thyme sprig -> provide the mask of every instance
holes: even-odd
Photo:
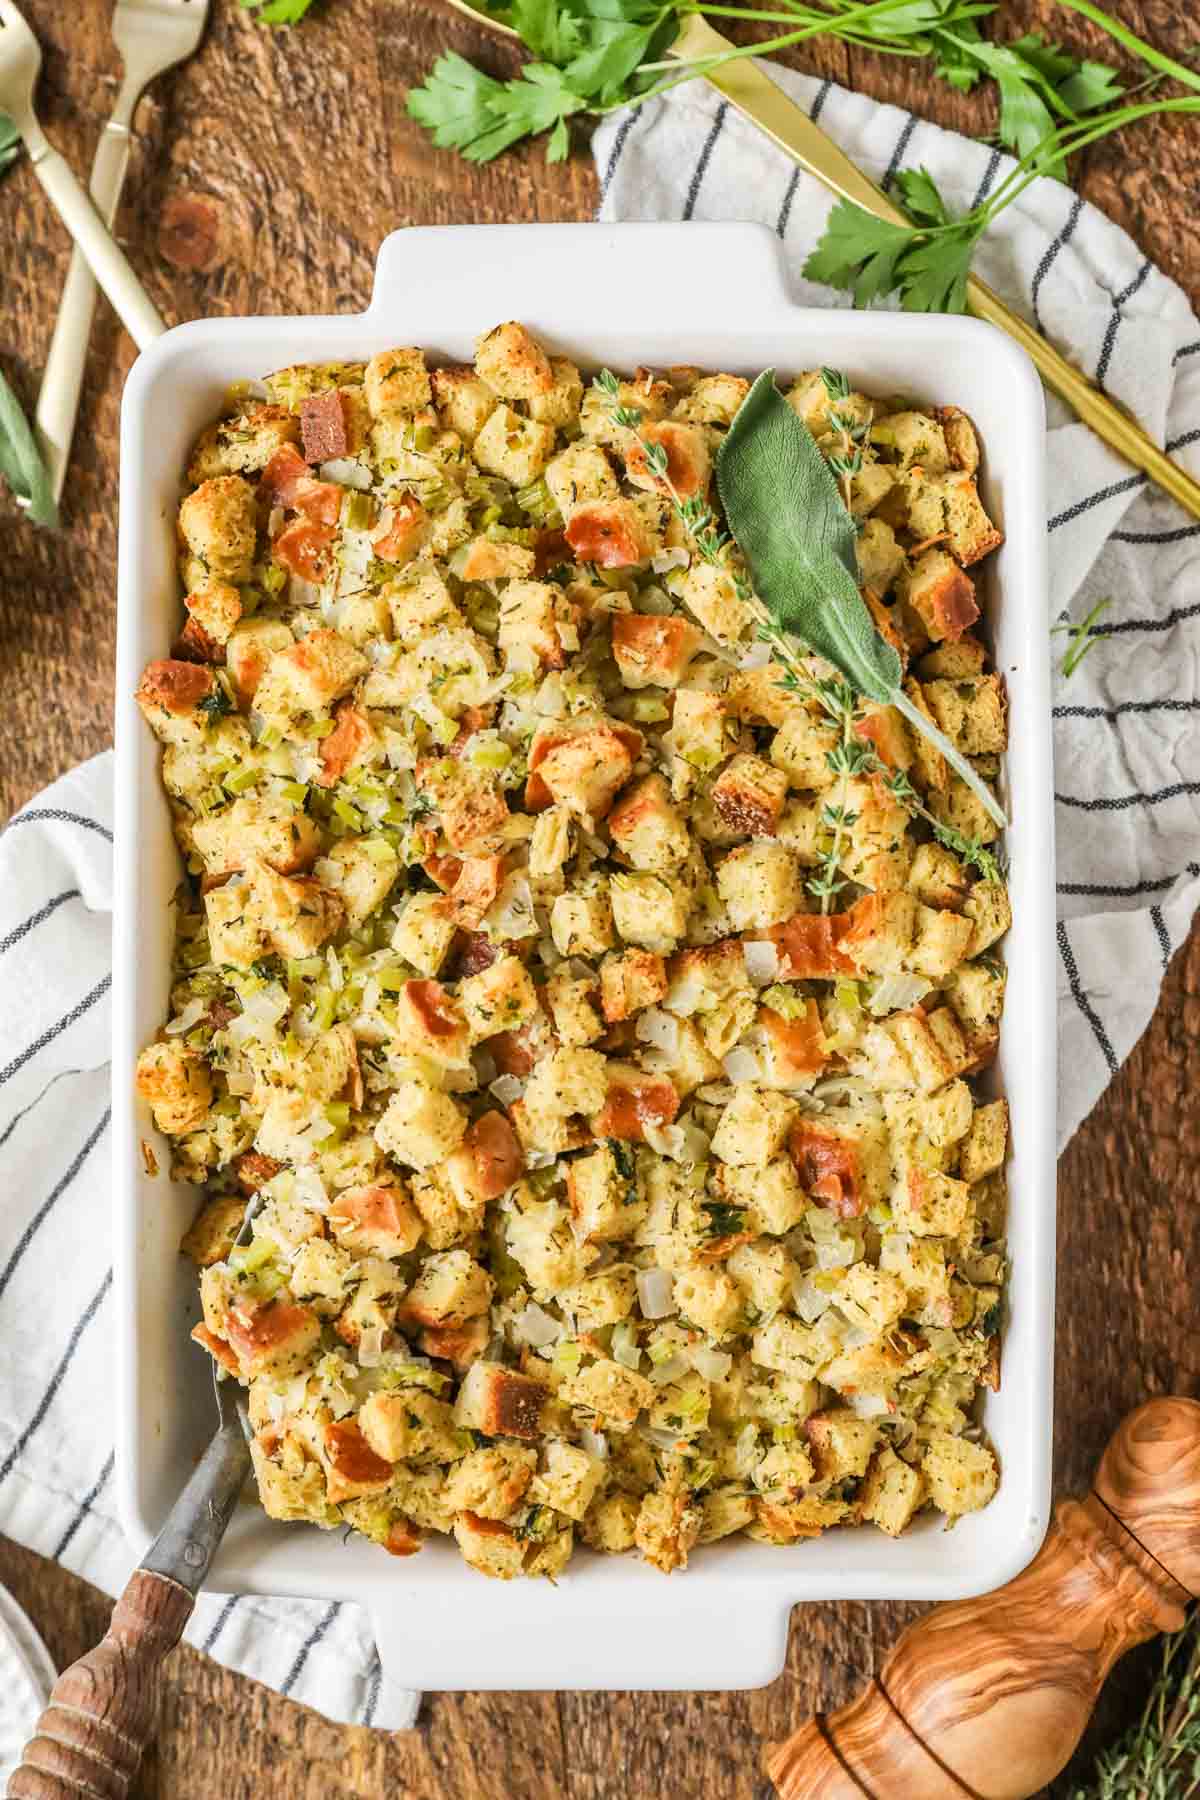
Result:
[[[1072,1800],[1187,1800],[1200,1786],[1200,1612],[1193,1610],[1188,1626],[1166,1639],[1160,1671],[1140,1719],[1097,1763],[1093,1780],[1073,1790]]]
[[[827,456],[828,464],[838,479],[847,513],[851,511],[854,477],[861,471],[863,463],[863,445],[870,429],[870,418],[860,421],[840,409],[849,400],[851,392],[849,380],[842,371],[823,366],[819,372],[830,403],[829,426],[839,439],[839,447]]]

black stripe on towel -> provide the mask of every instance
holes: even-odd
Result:
[[[888,164],[881,185],[887,190],[899,169],[909,143],[918,123],[917,117],[909,112]]]
[[[1057,927],[1057,941],[1071,993],[1082,1015],[1089,1024],[1108,1065],[1111,1074],[1116,1074],[1119,1066],[1103,1023],[1093,1007],[1081,984],[1073,950],[1068,939],[1064,922],[1059,921]]]
[[[603,205],[614,177],[621,156],[640,109],[633,109],[622,122],[616,135],[608,162],[601,182],[600,197],[600,204]]]
[[[106,1107],[101,1119],[78,1152],[71,1164],[26,1226],[0,1276],[0,1298],[2,1298],[12,1277],[46,1217],[73,1183],[84,1163],[106,1130],[110,1119],[110,1109]]]
[[[207,1636],[200,1647],[203,1653],[207,1654],[211,1653],[227,1622],[238,1602],[239,1596],[231,1596],[225,1603]]]
[[[39,821],[53,821],[74,823],[96,832],[111,843],[114,835],[107,827],[97,821],[70,811],[59,809],[34,809],[19,814],[11,820],[7,829],[11,830],[27,823]]]
[[[1169,967],[1172,950],[1170,939],[1162,911],[1158,904],[1150,907],[1150,917],[1159,943],[1164,971]]]
[[[715,145],[722,129],[728,112],[728,102],[722,100],[714,117],[713,123],[702,147],[689,187],[682,216],[685,221],[692,219],[702,183]]]
[[[67,1014],[15,1058],[0,1073],[0,1086],[2,1086],[38,1053],[79,1020],[108,990],[111,985],[111,974],[109,974]]]
[[[1137,275],[1122,291],[1112,297],[1113,312],[1106,329],[1097,365],[1095,379],[1098,386],[1103,390],[1119,328],[1123,316],[1120,311],[1121,306],[1139,290],[1151,271],[1152,264],[1147,260],[1142,265]]]
[[[341,1608],[341,1602],[333,1602],[328,1608],[300,1649],[293,1664],[279,1690],[282,1695],[286,1696],[290,1694],[304,1667],[310,1653],[323,1639]]]
[[[111,1451],[100,1473],[92,1487],[82,1499],[70,1524],[52,1553],[52,1560],[58,1561],[72,1541],[113,1471],[116,1458]]]
[[[0,940],[0,954],[4,953],[57,910],[63,904],[80,896],[80,889],[72,888],[53,897],[34,913]]]
[[[1084,202],[1082,196],[1076,194],[1066,222],[1045,251],[1034,275],[1031,287],[1031,303],[1035,322],[1039,331],[1045,331],[1039,310],[1039,294],[1044,281],[1060,252],[1071,239],[1080,218]]]
[[[98,1311],[112,1283],[112,1271],[110,1267],[100,1286],[73,1328],[64,1354],[48,1385],[30,1422],[17,1438],[0,1468],[0,1484],[5,1481],[45,1418],[60,1388],[86,1329]]]
[[[1056,792],[1055,797],[1059,803],[1081,810],[1093,812],[1113,812],[1126,810],[1139,805],[1152,806],[1184,795],[1200,793],[1200,781],[1183,781],[1152,792],[1139,792],[1117,797],[1104,797],[1085,799]]]

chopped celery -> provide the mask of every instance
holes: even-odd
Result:
[[[366,853],[371,860],[381,864],[396,861],[397,857],[395,849],[384,839],[379,837],[373,837],[364,840],[364,848]]]
[[[332,809],[335,816],[344,824],[352,830],[361,831],[363,824],[362,814],[352,805],[347,801],[339,797],[334,800]]]
[[[375,522],[377,511],[373,498],[368,494],[352,491],[347,496],[344,506],[344,521],[347,527],[357,530],[368,530]]]
[[[495,740],[481,744],[471,751],[470,760],[472,764],[482,769],[495,770],[506,768],[512,759],[512,751],[509,745],[502,740]]]
[[[256,784],[260,776],[260,771],[255,768],[242,768],[223,777],[223,785],[228,792],[236,796],[245,792]]]
[[[392,964],[376,971],[375,974],[381,988],[386,992],[401,992],[410,978],[407,968],[401,964]]]
[[[285,783],[280,790],[283,797],[302,807],[308,798],[308,784],[293,781]]]
[[[631,710],[633,718],[640,722],[651,723],[663,721],[670,716],[669,711],[663,700],[654,694],[640,693],[634,698]]]

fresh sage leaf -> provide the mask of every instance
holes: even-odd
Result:
[[[773,369],[759,375],[734,418],[717,455],[717,485],[729,530],[745,556],[755,590],[776,625],[837,668],[857,693],[875,702],[896,707],[942,754],[999,825],[1008,823],[993,796],[967,761],[903,692],[901,658],[877,631],[859,588],[856,553],[857,529],[814,437],[776,387]]]
[[[33,435],[17,397],[4,377],[0,373],[0,469],[16,495],[28,502],[28,515],[35,524],[47,527],[58,526],[58,512],[48,475]]]

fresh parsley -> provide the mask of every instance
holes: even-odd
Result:
[[[2,374],[0,374],[0,469],[15,495],[27,502],[27,515],[34,524],[51,527],[58,525],[58,511],[50,481],[37,443],[17,397]]]
[[[707,1216],[706,1229],[708,1235],[719,1238],[737,1235],[747,1230],[747,1215],[744,1210],[725,1202],[707,1199],[700,1202],[700,1209]]]

